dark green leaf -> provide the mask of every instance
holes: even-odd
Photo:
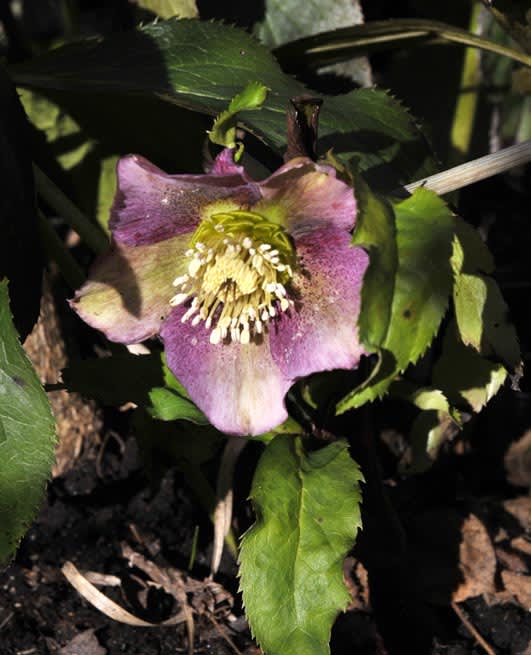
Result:
[[[243,537],[240,556],[240,580],[246,612],[254,635],[267,655],[328,655],[330,631],[337,614],[348,605],[349,595],[344,584],[342,569],[343,560],[354,542],[360,522],[359,501],[359,481],[363,478],[357,466],[349,456],[346,442],[337,442],[317,452],[303,453],[300,438],[279,435],[266,447],[255,474],[251,495],[256,507],[257,521]]]
[[[159,354],[147,355],[133,355],[125,354],[96,359],[73,361],[68,367],[62,371],[62,378],[66,387],[70,391],[76,391],[87,397],[96,399],[106,405],[119,405],[129,402],[144,405],[149,402],[149,392],[152,388],[164,386],[164,377]]]
[[[29,334],[39,315],[41,294],[42,268],[34,194],[34,188],[28,134],[28,124],[14,88],[0,65],[0,106],[2,110],[0,118],[0,177],[2,190],[0,194],[0,229],[2,236],[0,242],[0,279],[5,275],[10,281],[11,305],[16,327],[23,340]]]
[[[527,54],[531,54],[531,14],[528,0],[494,0],[489,2],[485,1],[483,2],[503,27],[521,46]]]
[[[187,421],[180,421],[166,422],[154,418],[148,413],[139,408],[134,412],[133,423],[135,433],[142,450],[142,460],[147,470],[153,472],[177,463],[179,467],[183,461],[196,467],[212,458],[219,449],[224,440],[224,435],[211,426],[196,425]],[[214,508],[214,498],[213,493],[209,505],[209,510]],[[168,465],[168,455],[172,462]]]
[[[13,324],[9,306],[8,285],[5,279],[0,284],[0,563],[5,563],[11,556],[42,501],[46,482],[50,475],[54,457],[55,425],[46,395],[29,361],[20,344]]]
[[[256,80],[271,90],[262,110],[242,112],[240,118],[245,126],[279,151],[286,146],[286,109],[290,98],[302,95],[307,91],[302,85],[283,73],[269,52],[245,32],[229,26],[192,20],[171,20],[158,22],[142,29],[117,35],[107,39],[94,39],[58,49],[13,71],[18,84],[41,89],[71,90],[82,91],[90,95],[101,92],[119,94],[123,104],[129,102],[122,94],[153,95],[191,110],[212,115],[220,114],[244,85]],[[370,89],[363,89],[338,97],[326,98],[320,120],[321,130],[321,152],[333,146],[338,153],[357,153],[362,170],[375,169],[384,188],[390,189],[433,172],[433,163],[415,123],[404,109],[386,93]]]

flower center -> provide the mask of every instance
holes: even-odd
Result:
[[[295,255],[290,239],[281,227],[268,221],[258,214],[246,211],[235,211],[228,213],[218,213],[201,222],[191,239],[190,248],[185,254],[190,260],[187,272],[172,282],[179,292],[169,301],[173,307],[191,300],[191,304],[181,319],[183,323],[190,319],[193,325],[198,325],[202,320],[210,331],[210,343],[215,344],[228,340],[246,344],[261,334],[269,321],[280,313],[287,311],[294,303],[287,297],[286,286],[292,278]]]

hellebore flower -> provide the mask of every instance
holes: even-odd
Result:
[[[95,263],[88,280],[70,303],[85,322],[101,331],[111,340],[130,345],[159,333],[164,345],[168,366],[216,428],[231,434],[260,434],[275,427],[287,418],[283,397],[295,380],[317,371],[356,367],[364,350],[358,339],[357,325],[362,280],[369,260],[364,250],[349,245],[357,211],[352,189],[337,178],[335,169],[303,157],[292,159],[263,181],[255,182],[235,162],[228,148],[218,156],[209,175],[168,175],[140,156],[122,157],[117,166],[118,186],[111,212],[112,249]]]

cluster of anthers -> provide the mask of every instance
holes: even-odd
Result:
[[[292,267],[288,261],[290,253],[283,252],[277,247],[254,237],[253,231],[248,229],[235,233],[230,221],[211,221],[209,232],[199,235],[207,238],[199,241],[192,237],[191,248],[184,253],[190,260],[186,273],[175,279],[173,283],[179,292],[171,298],[170,305],[177,306],[192,300],[181,320],[185,322],[191,319],[191,324],[195,326],[204,321],[205,327],[210,330],[210,343],[215,344],[228,340],[245,344],[262,334],[268,322],[280,313],[285,312],[294,304],[289,298],[285,286],[293,276]]]

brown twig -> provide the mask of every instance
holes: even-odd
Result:
[[[496,653],[490,645],[486,641],[481,635],[475,627],[468,619],[462,610],[456,602],[452,601],[451,605],[453,610],[457,615],[465,627],[481,646],[485,651],[489,655],[496,655]]]
[[[242,653],[234,643],[231,638],[227,635],[213,616],[207,613],[207,616],[214,626],[222,638],[227,642],[237,655],[243,655]]]

